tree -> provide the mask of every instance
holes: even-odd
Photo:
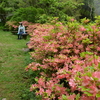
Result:
[[[80,10],[81,16],[80,18],[84,18],[84,17],[88,18],[92,20],[94,19],[94,0],[84,0],[83,4],[84,2],[84,5],[82,7],[81,12]]]
[[[6,20],[6,14],[5,10],[1,7],[0,8],[0,19],[2,24],[4,24]]]
[[[26,20],[30,22],[33,22],[34,24],[36,17],[37,13],[37,9],[34,7],[28,7],[26,8],[20,8],[16,10],[13,14],[12,19],[11,17],[11,21],[17,21],[17,22]]]
[[[73,16],[77,18],[81,15],[79,14],[80,10],[82,3],[83,5],[82,0],[67,0],[69,1],[63,0],[39,0],[38,4],[37,2],[37,7],[40,7],[45,10],[45,11],[47,15],[51,15],[55,17],[59,17],[61,19],[63,18],[60,16],[67,16],[65,15]]]
[[[82,9],[82,5],[84,5],[83,0],[71,0],[65,1],[67,0],[62,0],[63,3],[67,2],[66,3],[66,5],[63,9],[64,13],[68,14],[67,15],[75,17],[77,19],[79,19],[80,15],[81,17],[80,10]]]
[[[95,15],[100,15],[100,0],[94,0],[94,5],[95,11]]]
[[[0,3],[0,16],[1,22],[3,25],[6,21],[6,12],[5,7],[7,4],[8,3],[4,0],[1,0]]]

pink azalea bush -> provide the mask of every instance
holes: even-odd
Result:
[[[7,21],[5,25],[6,26],[10,29],[9,30],[13,31],[14,30],[18,30],[18,27],[20,22],[12,21]],[[28,26],[32,24],[31,22],[26,21],[22,21],[23,24],[26,28],[26,30]]]
[[[100,52],[100,29],[98,25],[96,23],[94,24],[88,23],[87,25],[88,20],[84,21],[86,23],[78,23],[75,19],[71,19],[71,21],[68,21],[67,25],[64,25],[60,22],[56,22],[55,25],[45,24],[38,24],[30,25],[28,28],[28,32],[30,33],[31,39],[30,37],[30,42],[28,45],[29,48],[33,48],[34,50],[31,54],[32,58],[36,60],[30,64],[26,67],[26,71],[30,70],[35,71],[40,71],[39,76],[35,78],[36,82],[36,83],[31,85],[30,90],[30,91],[34,91],[35,90],[36,95],[40,95],[42,96],[42,100],[100,100],[100,56],[99,58]]]
[[[6,28],[7,26],[10,31],[15,30],[18,28],[17,22],[15,21],[7,21],[5,25]]]

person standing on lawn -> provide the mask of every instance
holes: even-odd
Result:
[[[18,36],[18,39],[22,39],[22,34],[25,34],[25,27],[21,21],[20,24],[18,28],[18,34],[17,32]]]

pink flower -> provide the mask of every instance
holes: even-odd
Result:
[[[39,78],[38,83],[40,86],[44,86],[45,85],[44,80],[43,78]]]
[[[71,94],[68,98],[68,100],[75,100],[76,95],[74,93],[72,96]]]
[[[99,98],[96,99],[99,100],[100,100],[100,96]]]
[[[70,53],[70,50],[66,49],[65,49],[60,52],[61,53]]]
[[[73,22],[75,19],[72,18],[71,21]]]
[[[41,96],[44,92],[44,89],[42,88],[40,88],[39,93]]]
[[[32,84],[30,88],[30,91],[32,91],[37,88],[37,84]]]
[[[81,31],[86,31],[86,29],[82,26],[78,29]]]
[[[100,32],[100,31],[99,31],[95,33],[97,33],[99,36]],[[99,29],[100,29],[100,28],[99,27]]]
[[[73,47],[73,44],[68,44],[68,47],[71,48]]]
[[[70,78],[70,75],[69,74],[65,74],[66,79]]]
[[[82,100],[95,100],[95,97],[91,96],[87,96],[83,94],[81,98],[79,99]]]
[[[85,49],[88,51],[90,51],[90,48],[88,47]]]
[[[56,52],[59,50],[55,49],[52,51]]]
[[[82,85],[84,86],[88,86],[89,85],[91,81],[90,77],[86,76],[82,77],[83,80]]]
[[[59,37],[63,34],[61,33],[59,33],[58,32],[57,37]]]
[[[96,86],[94,85],[93,85],[88,88],[92,90],[88,91],[94,95],[92,96],[96,96],[96,95],[98,92],[98,90]]]
[[[92,29],[96,29],[96,26],[91,26]]]
[[[65,76],[64,74],[62,75],[58,75],[57,77],[58,79],[62,79],[66,77]]]
[[[97,50],[100,51],[100,47],[97,47]]]
[[[69,79],[69,84],[71,87],[75,87],[76,86],[76,82],[75,84],[74,79]]]
[[[100,70],[99,72],[97,71],[93,73],[92,76],[99,79],[100,82]]]
[[[52,76],[55,77],[57,75],[53,73]]]
[[[81,49],[83,48],[83,45],[79,45],[78,48]]]
[[[34,72],[35,71],[37,70],[37,67],[35,66],[31,68]]]
[[[50,96],[52,91],[50,90],[46,90],[47,95]]]
[[[78,52],[80,51],[75,49],[74,51],[76,54],[80,53]]]

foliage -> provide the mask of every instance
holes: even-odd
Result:
[[[90,19],[93,20],[94,20],[94,9],[95,11],[94,7],[95,9],[94,4],[94,0],[85,0],[83,1],[84,5],[83,4],[82,9],[80,11],[81,16],[80,17],[81,19],[85,17]]]
[[[40,99],[39,95],[37,98],[34,92],[30,92],[29,88],[32,83],[31,82],[31,81],[34,82],[31,80],[30,82],[30,77],[32,77],[32,75],[36,75],[36,73],[32,73],[32,71],[29,71],[28,73],[24,70],[23,70],[25,67],[26,66],[34,60],[30,59],[30,55],[29,52],[25,51],[22,50],[27,49],[26,43],[29,39],[28,37],[27,40],[23,40],[23,38],[21,41],[15,40],[18,38],[14,35],[13,35],[9,32],[5,32],[0,30],[0,53],[1,51],[0,58],[0,87],[1,85],[0,90],[0,100],[3,100],[1,99],[5,98],[9,100],[40,100]],[[22,22],[26,25],[27,24],[26,22]]]
[[[0,16],[1,22],[0,23],[4,24],[5,22],[6,17],[5,19],[6,14],[5,9],[0,6]]]
[[[51,17],[59,17],[59,20],[62,21],[66,21],[66,17],[67,15],[70,16],[74,16],[78,21],[80,17],[81,18],[87,17],[88,18],[89,18],[93,17],[93,13],[94,9],[90,9],[93,8],[93,0],[88,1],[84,0],[66,0],[68,1],[64,0],[26,0],[28,1],[22,0],[11,0],[13,1],[9,0],[2,0],[0,5],[5,11],[6,12],[5,21],[7,20],[7,21],[11,19],[13,21],[20,21],[27,20],[27,21],[36,23],[38,22],[42,23],[46,21],[47,21],[48,17],[50,18]],[[46,20],[43,18],[45,15],[46,19]],[[88,10],[84,8],[88,7]]]
[[[47,0],[49,1],[45,0],[40,0],[38,4],[37,3],[37,8],[38,6],[45,10],[45,13],[48,15],[55,17],[59,17],[60,21],[63,20],[65,20],[64,15],[66,18],[66,15],[73,16],[77,18],[80,16],[79,11],[80,11],[79,8],[81,8],[82,4],[83,6],[82,0],[80,1],[81,0],[74,1],[76,0],[67,0],[69,1],[64,0],[60,1],[62,0]]]
[[[31,22],[35,22],[36,17],[37,13],[37,12],[36,8],[32,7],[29,7],[25,8],[19,8],[15,13],[14,11],[14,16],[10,19],[13,21],[17,21],[17,22],[26,20],[27,21]]]
[[[20,98],[23,94],[23,90],[24,91],[29,88],[29,86],[28,79],[23,78],[24,74],[26,73],[25,70],[22,70],[25,68],[26,64],[25,64],[27,60],[25,59],[27,55],[27,53],[26,53],[21,49],[23,48],[27,48],[27,46],[25,45],[28,39],[26,40],[24,40],[18,41],[16,36],[11,34],[11,32],[7,32],[3,31],[0,30],[0,53],[1,51],[0,56],[0,100],[4,100],[2,99],[5,98],[9,100],[23,100]]]
[[[5,28],[7,28],[11,31],[15,30],[16,32],[18,29],[18,27],[20,22],[14,21],[7,21],[5,25]],[[27,27],[33,23],[26,21],[21,21],[25,27],[26,29],[25,30],[27,31]]]
[[[0,15],[2,15],[2,13],[4,18],[5,18],[4,21],[9,20],[12,15],[12,12],[16,10],[17,9],[18,9],[17,3],[18,5],[18,0],[1,0],[0,3],[0,8],[3,8],[4,10],[3,14],[2,12],[0,12]],[[4,13],[5,13],[6,14],[4,14]]]
[[[16,30],[18,27],[18,23],[15,21],[7,21],[5,25],[5,28],[7,28],[11,31]]]
[[[36,7],[31,6],[31,7],[20,8],[16,10],[11,18],[11,21],[21,21],[26,20],[30,22],[37,23],[37,22],[39,23],[43,23],[48,22],[48,18],[51,19],[53,18],[51,17],[58,17],[60,21],[65,21],[67,16],[68,15],[73,16],[73,15],[75,16],[76,14],[76,17],[80,15],[76,13],[75,14],[76,10],[78,13],[79,11],[80,10],[76,9],[82,5],[82,3],[69,1],[62,1],[62,2],[58,0],[54,0],[56,1],[52,0],[46,1],[47,0],[43,0],[39,1],[36,5]],[[70,13],[68,13],[72,11],[74,11],[74,12]],[[67,7],[69,8],[66,8]]]
[[[67,20],[68,20],[67,25],[64,25],[60,22],[55,20],[55,21],[51,22],[56,24],[49,25],[51,24],[38,24],[30,26],[29,30],[30,34],[31,37],[30,42],[28,45],[29,48],[34,48],[34,50],[35,51],[31,52],[31,55],[34,60],[35,61],[31,63],[26,67],[26,71],[30,70],[35,71],[40,71],[39,76],[36,76],[35,80],[36,82],[35,84],[33,83],[30,89],[30,91],[36,91],[36,95],[40,95],[42,96],[42,100],[52,100],[50,99],[59,100],[75,100],[73,99],[80,100],[99,100],[100,98],[100,70],[100,56],[99,58],[100,52],[100,35],[99,26],[95,23],[80,23],[78,22],[74,19],[69,17]],[[90,20],[85,19],[81,21],[83,22],[87,22]]]
[[[40,24],[47,23],[48,22],[50,18],[53,18],[45,14],[41,14],[43,15],[37,16],[37,20],[34,22],[38,23],[42,23]]]
[[[95,16],[95,21],[98,26],[100,25],[100,16]]]
[[[95,13],[95,15],[100,15],[100,5],[99,7],[100,3],[100,0],[94,0]]]

